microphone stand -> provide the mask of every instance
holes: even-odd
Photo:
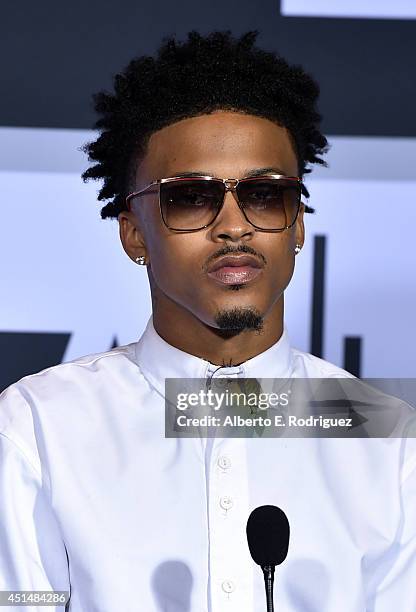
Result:
[[[262,567],[262,569],[264,576],[266,592],[267,608],[267,612],[274,612],[273,597],[273,586],[275,566],[267,565]]]

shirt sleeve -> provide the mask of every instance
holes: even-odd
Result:
[[[17,444],[4,433],[0,433],[0,591],[18,590],[23,591],[70,591],[68,560],[64,543],[40,475]],[[13,606],[0,609],[9,609],[15,612],[63,612],[65,607],[62,603],[60,606],[24,605],[13,604]]]
[[[366,608],[369,612],[416,611],[416,455],[407,465],[404,471],[404,477],[401,484],[401,495],[402,519],[399,528],[397,542],[393,543],[391,558],[385,560],[389,567],[388,571],[376,592],[368,603]]]

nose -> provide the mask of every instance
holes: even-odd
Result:
[[[223,207],[211,227],[212,239],[217,242],[222,242],[225,240],[237,241],[243,239],[251,239],[254,234],[255,229],[246,219],[238,204],[237,197],[235,191],[226,191]]]

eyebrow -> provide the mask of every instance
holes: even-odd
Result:
[[[242,178],[250,178],[259,176],[263,176],[269,174],[280,174],[286,176],[290,176],[281,169],[277,167],[265,167],[263,168],[258,168],[247,171]],[[198,171],[177,173],[173,176],[181,178],[188,178],[202,176],[209,176],[214,178],[216,176],[214,174],[206,171]]]
[[[259,168],[248,171],[244,176],[244,178],[248,178],[265,175],[270,174],[280,174],[282,175],[289,176],[287,173],[280,168],[276,167],[268,167],[264,168]]]

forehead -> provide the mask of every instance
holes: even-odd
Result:
[[[146,154],[137,170],[141,182],[188,171],[202,171],[223,177],[232,177],[239,178],[251,169],[276,166],[282,169],[288,175],[297,175],[298,169],[297,161],[288,130],[267,119],[251,115],[227,111],[219,111],[214,113],[185,119],[172,124],[156,132],[150,137]]]

